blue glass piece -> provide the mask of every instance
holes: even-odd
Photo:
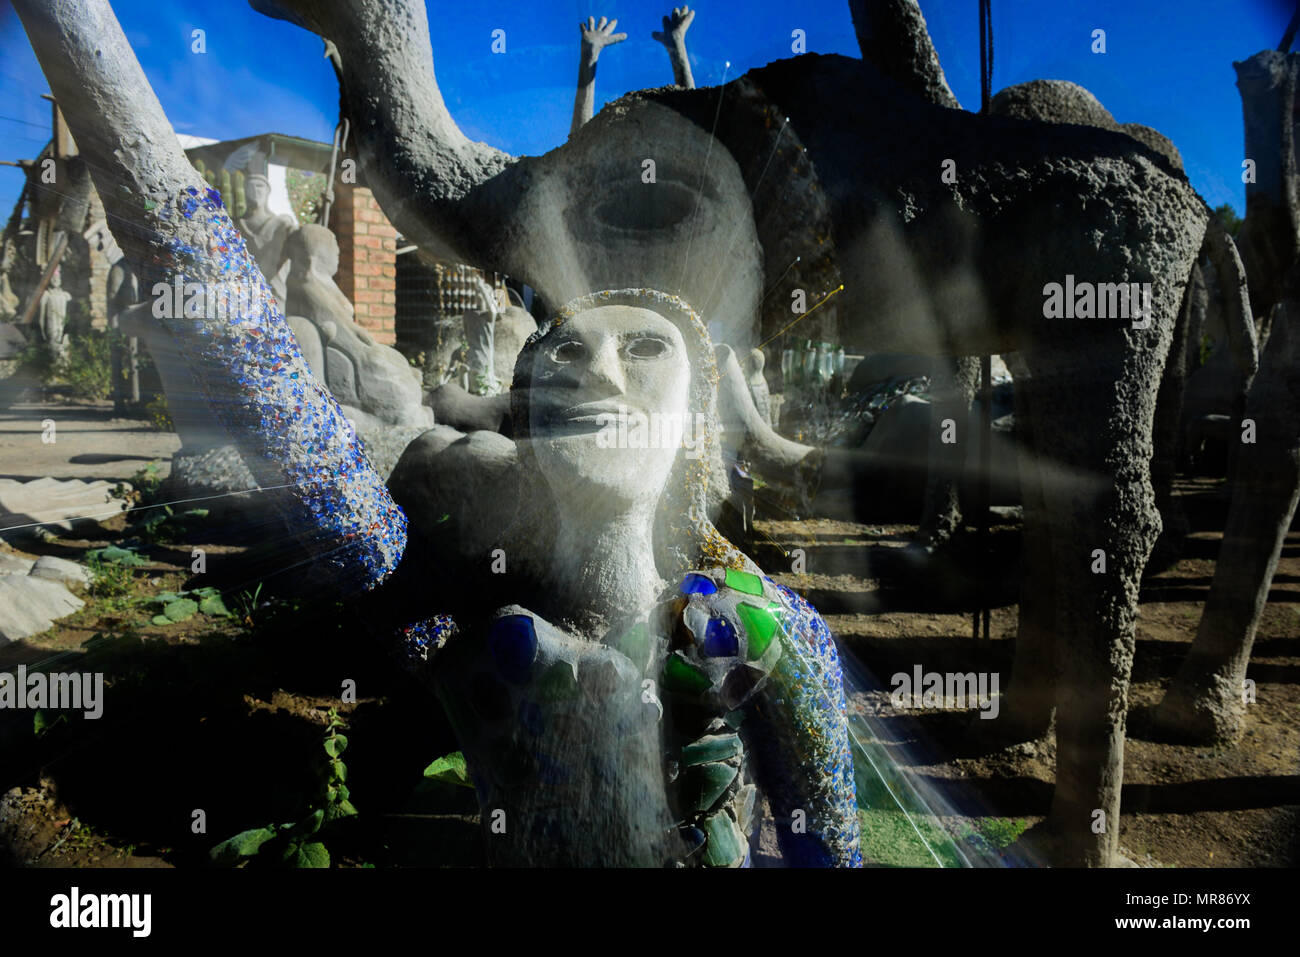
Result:
[[[528,680],[539,647],[532,618],[526,615],[503,616],[493,623],[489,640],[490,651],[499,673],[513,684],[522,685]]]
[[[724,619],[714,618],[709,621],[701,647],[702,654],[706,657],[736,657],[739,652],[738,638],[732,625]]]
[[[704,575],[696,573],[689,573],[683,580],[680,586],[681,593],[687,595],[693,594],[710,595],[717,592],[717,587],[711,579]]]

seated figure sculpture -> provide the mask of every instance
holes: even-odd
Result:
[[[109,223],[143,270],[144,287],[163,280],[253,290],[234,316],[158,314],[196,393],[239,448],[261,489],[339,596],[368,601],[374,624],[391,623],[401,655],[437,692],[459,736],[478,795],[491,861],[513,865],[745,865],[762,795],[788,862],[851,866],[862,863],[853,753],[839,658],[825,622],[799,597],[765,577],[709,521],[709,489],[723,476],[717,391],[749,393],[733,352],[720,349],[727,373],[722,379],[704,319],[683,300],[651,289],[614,287],[611,277],[677,273],[682,246],[669,236],[632,243],[614,223],[572,247],[591,268],[568,282],[578,294],[531,337],[517,360],[510,396],[513,437],[435,427],[407,450],[387,489],[329,387],[318,381],[255,258],[221,202],[186,161],[155,102],[144,112],[112,111],[151,134],[92,135],[105,111],[69,108],[72,130],[94,153],[97,189],[122,210]],[[759,289],[737,299],[728,290],[759,275],[755,267],[712,295],[709,312],[742,322]],[[99,30],[94,40],[109,62],[123,62],[121,32]],[[81,84],[104,103],[115,93],[87,75]],[[135,191],[120,187],[142,151]],[[706,156],[706,134],[689,135]],[[744,206],[744,190],[726,196]]]
[[[324,226],[308,224],[291,233],[285,242],[285,253],[290,264],[286,285],[288,321],[311,368],[338,399],[350,420],[363,431],[386,425],[426,426],[433,425],[433,411],[423,405],[420,374],[395,350],[374,342],[368,333],[354,322],[354,308],[333,280],[339,264],[339,249],[334,235]]]
[[[714,351],[703,320],[681,299],[648,290],[608,290],[572,301],[532,336],[518,360],[510,395],[515,438],[434,427],[405,452],[386,490],[331,393],[314,380],[293,333],[215,192],[195,185],[156,212],[202,242],[168,241],[172,269],[197,279],[245,282],[258,291],[237,321],[164,319],[214,415],[236,436],[263,487],[278,495],[288,527],[301,528],[338,594],[364,593],[369,619],[395,637],[400,656],[433,686],[459,736],[479,798],[492,862],[517,865],[740,866],[748,862],[759,787],[775,819],[802,823],[776,829],[786,861],[808,865],[858,866],[862,859],[844,689],[835,644],[821,617],[796,594],[774,583],[717,531],[708,518],[709,486],[723,474],[716,409],[719,380]]]
[[[462,434],[440,426],[409,447],[389,481],[396,502],[408,513],[422,559],[400,568],[383,602],[422,622],[405,630],[407,656],[435,688],[461,741],[480,799],[495,864],[743,865],[754,820],[756,769],[777,817],[807,808],[815,835],[783,835],[787,857],[804,864],[860,864],[852,766],[844,720],[844,696],[833,640],[819,616],[797,596],[766,578],[707,519],[709,485],[724,480],[717,425],[717,366],[704,322],[680,299],[648,290],[614,290],[583,297],[561,309],[528,343],[518,359],[511,393],[513,441],[493,431]],[[406,580],[417,599],[393,602]],[[499,813],[509,821],[504,832],[491,831]],[[615,439],[642,429],[642,441]]]

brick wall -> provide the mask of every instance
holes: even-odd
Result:
[[[377,342],[392,345],[396,339],[396,230],[387,220],[370,190],[360,186],[339,185],[336,189],[336,201],[331,210],[330,227],[338,238],[340,250],[340,267],[335,279],[339,287],[353,304],[357,322],[369,331]]]
[[[107,280],[111,265],[105,255],[92,244],[88,251],[90,267],[89,298],[89,315],[93,329],[102,329],[107,327]],[[92,190],[90,207],[84,226],[88,227],[105,219],[102,202],[96,192]]]

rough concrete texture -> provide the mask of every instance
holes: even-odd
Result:
[[[89,580],[89,575],[86,569],[77,562],[53,556],[48,555],[39,557],[28,573],[30,576],[60,582],[86,584]]]
[[[1084,87],[1069,81],[1042,79],[1004,88],[992,97],[989,110],[991,114],[1058,124],[1076,124],[1117,131],[1120,126],[1106,108]]]
[[[75,479],[60,480],[49,477],[26,482],[0,478],[0,538],[14,540],[35,535],[40,527],[68,532],[75,528],[84,531],[122,512],[126,502],[112,496],[113,484],[105,481],[87,482]]]
[[[2,575],[0,579],[0,645],[19,640],[44,631],[52,625],[54,620],[64,617],[84,606],[84,602],[70,593],[64,585],[58,582],[28,575]]]

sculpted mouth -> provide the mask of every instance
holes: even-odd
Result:
[[[635,413],[624,404],[613,401],[602,400],[570,405],[558,403],[538,411],[537,420],[540,432],[552,435],[569,435],[594,433],[617,425],[618,421]]]
[[[560,410],[555,414],[554,418],[567,421],[584,421],[589,419],[594,421],[601,416],[605,422],[609,416],[631,415],[630,411],[625,404],[601,401],[580,404]]]

